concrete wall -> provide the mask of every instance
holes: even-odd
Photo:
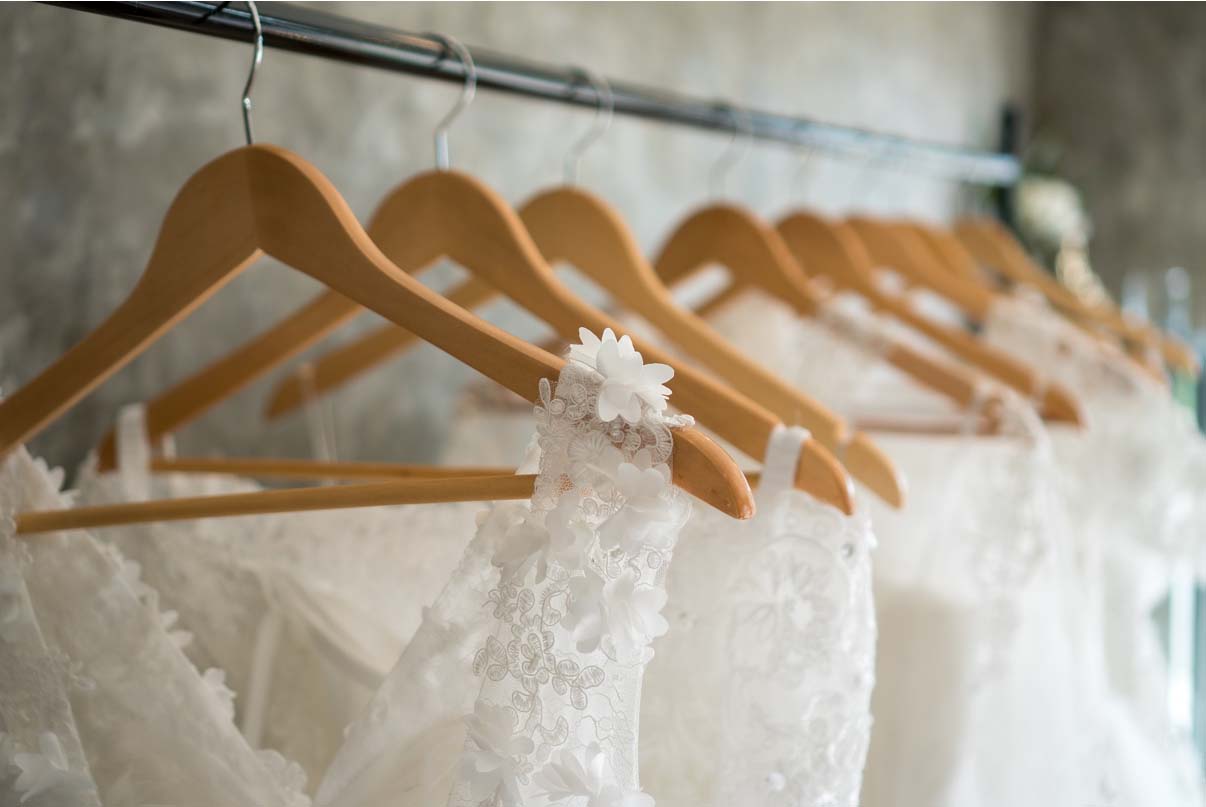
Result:
[[[1114,294],[1120,293],[1127,272],[1148,275],[1154,315],[1162,314],[1160,275],[1171,266],[1185,267],[1197,287],[1194,296],[1198,324],[1206,322],[1206,273],[1201,256],[1206,255],[1206,90],[1206,8],[1199,4],[1085,3],[1042,4],[1036,26],[1036,81],[1032,129],[1049,153],[1057,154],[1056,169],[1081,189],[1094,227],[1090,253],[1094,267]]]
[[[238,102],[250,47],[34,4],[3,4],[0,15],[0,177],[0,386],[9,390],[24,382],[92,328],[123,299],[142,270],[163,212],[180,184],[205,161],[243,142]],[[1027,100],[1032,9],[1022,4],[795,4],[383,3],[343,4],[329,10],[414,31],[440,30],[478,45],[547,61],[586,65],[612,76],[826,119],[959,143],[993,145],[1001,103]],[[431,165],[431,128],[455,99],[456,88],[269,50],[257,81],[255,122],[258,138],[294,149],[327,173],[362,218],[394,183]],[[147,398],[309,299],[316,284],[278,266],[256,266],[33,443],[52,462],[74,464],[111,422],[120,404]],[[707,196],[708,167],[725,146],[726,137],[619,119],[583,165],[583,184],[617,204],[650,251],[673,223]],[[420,460],[435,457],[447,432],[452,402],[470,374],[431,348],[421,348],[334,398],[342,455],[348,458]],[[795,201],[838,212],[853,207],[939,218],[950,212],[958,196],[951,184],[815,157],[793,188],[799,154],[760,146],[731,174],[729,193],[767,213]],[[589,122],[590,113],[483,93],[451,133],[453,164],[482,177],[514,202],[559,179],[564,149]],[[259,414],[267,384],[258,384],[181,434],[182,451],[307,455],[303,418],[265,426]],[[492,317],[526,336],[542,334],[536,325],[501,306]]]

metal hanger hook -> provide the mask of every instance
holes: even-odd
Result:
[[[254,31],[254,46],[253,59],[243,91],[241,103],[246,142],[248,146],[253,145],[254,141],[251,119],[252,103],[251,92],[258,67],[263,60],[264,42],[261,20],[254,0],[247,0],[246,4],[250,15]]]
[[[813,166],[813,159],[818,149],[813,145],[801,145],[796,149],[797,164],[792,174],[788,190],[788,205],[792,204],[798,199],[802,199],[804,195],[803,190],[805,177]]]
[[[724,182],[731,171],[746,155],[753,140],[753,127],[751,118],[748,112],[738,109],[729,103],[720,103],[715,106],[719,111],[726,112],[732,122],[732,136],[724,152],[717,159],[709,172],[709,187],[712,197],[719,198],[724,194]]]
[[[451,125],[464,111],[474,99],[477,85],[477,69],[469,49],[456,38],[439,33],[430,33],[425,36],[441,44],[442,50],[435,63],[439,64],[451,52],[457,56],[464,68],[464,82],[462,92],[455,105],[438,123],[434,132],[435,155],[436,165],[439,170],[448,170],[450,166],[448,131]]]
[[[589,83],[594,93],[596,101],[596,111],[591,127],[571,145],[564,162],[565,179],[566,185],[576,185],[578,178],[581,161],[587,149],[597,142],[609,129],[613,121],[615,103],[614,94],[606,78],[596,73],[582,69],[575,69],[575,83],[583,79]]]

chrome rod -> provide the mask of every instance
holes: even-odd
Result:
[[[610,79],[615,113],[703,129],[732,133],[735,113],[748,121],[749,133],[756,140],[792,144],[868,161],[905,171],[927,173],[973,184],[1010,185],[1020,177],[1020,163],[1014,155],[934,142],[751,109]],[[448,58],[441,43],[424,35],[366,23],[284,2],[257,2],[266,46],[295,52],[463,84],[464,68],[459,59]],[[245,42],[250,41],[254,30],[245,3],[185,2],[51,2],[56,6]],[[473,47],[478,87],[591,108],[597,105],[593,90],[577,68],[548,65]]]

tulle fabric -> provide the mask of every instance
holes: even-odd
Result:
[[[83,531],[16,538],[12,515],[27,510],[62,508],[71,504],[58,490],[63,479],[19,449],[5,458],[0,474],[1,549],[6,562],[0,566],[5,586],[4,641],[0,642],[0,667],[7,673],[0,691],[0,719],[3,725],[0,803],[68,807],[102,804],[115,807],[167,804],[194,807],[247,803],[298,807],[308,802],[298,789],[298,772],[277,754],[255,752],[243,739],[231,720],[230,700],[220,674],[199,671],[179,649],[179,637],[171,631],[171,615],[160,611],[155,591],[139,579],[137,566]]]
[[[475,529],[480,504],[454,503],[143,524],[99,531],[98,537],[139,567],[142,581],[156,591],[162,608],[171,613],[185,653],[198,667],[221,669],[227,689],[236,694],[234,707],[238,724],[253,747],[272,749],[300,766],[312,790],[342,744],[347,726],[361,714],[419,624],[423,607],[431,603],[455,567]],[[101,475],[86,467],[81,476],[79,501],[89,504],[259,491],[257,483],[227,475],[151,474],[142,406],[124,409],[118,424],[118,468]]]

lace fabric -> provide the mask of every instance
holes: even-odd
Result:
[[[301,767],[308,782],[316,784],[343,741],[346,726],[359,715],[392,666],[464,549],[478,505],[466,503],[366,509],[135,525],[102,531],[100,537],[138,567],[143,583],[156,591],[161,606],[174,618],[173,631],[189,658],[200,668],[220,670],[227,688],[237,695],[231,707],[244,734],[254,747],[274,750]],[[133,405],[119,416],[117,471],[99,475],[87,468],[81,475],[80,501],[92,504],[261,490],[254,482],[225,475],[151,474],[142,407]]]
[[[767,454],[754,520],[737,524],[714,513],[699,513],[687,527],[668,580],[670,632],[658,642],[647,676],[642,716],[641,755],[649,790],[664,805],[857,805],[870,728],[869,701],[874,675],[875,620],[871,597],[870,552],[875,543],[866,516],[848,517],[793,490],[795,467],[806,432],[784,429],[777,433]]]
[[[155,591],[140,581],[137,567],[84,532],[47,534],[27,540],[14,537],[12,515],[23,510],[62,508],[71,502],[58,491],[63,475],[50,472],[21,449],[5,458],[0,475],[0,548],[6,561],[0,568],[5,584],[4,634],[0,643],[0,669],[16,672],[0,689],[0,722],[6,735],[0,739],[0,803],[81,806],[102,803],[109,807],[169,804],[190,807],[248,803],[297,807],[306,804],[291,770],[278,756],[256,753],[245,743],[231,721],[228,696],[220,675],[200,673],[183,655],[171,630],[171,615],[160,611]]]
[[[636,743],[642,673],[652,653],[648,643],[666,630],[664,581],[674,543],[689,510],[687,499],[670,484],[671,428],[691,421],[662,416],[668,367],[644,365],[629,341],[606,332],[601,340],[585,333],[555,385],[542,383],[536,415],[541,467],[531,505],[507,503],[488,510],[458,569],[430,609],[365,716],[354,728],[318,792],[317,804],[493,807],[584,799],[592,804],[640,807],[653,802],[639,790]]]
[[[1075,608],[1084,615],[1078,649],[1083,689],[1093,697],[1089,722],[1097,758],[1097,799],[1104,804],[1203,804],[1206,800],[1189,738],[1172,729],[1163,697],[1167,672],[1150,613],[1168,589],[1170,565],[1199,560],[1202,532],[1196,525],[1196,469],[1204,455],[1204,442],[1191,418],[1160,385],[1126,360],[1116,348],[1075,328],[1031,296],[1020,295],[995,305],[984,330],[987,339],[1013,352],[1077,390],[1090,421],[1084,432],[1055,435],[1057,493],[1070,514],[1067,539],[1075,572]]]

